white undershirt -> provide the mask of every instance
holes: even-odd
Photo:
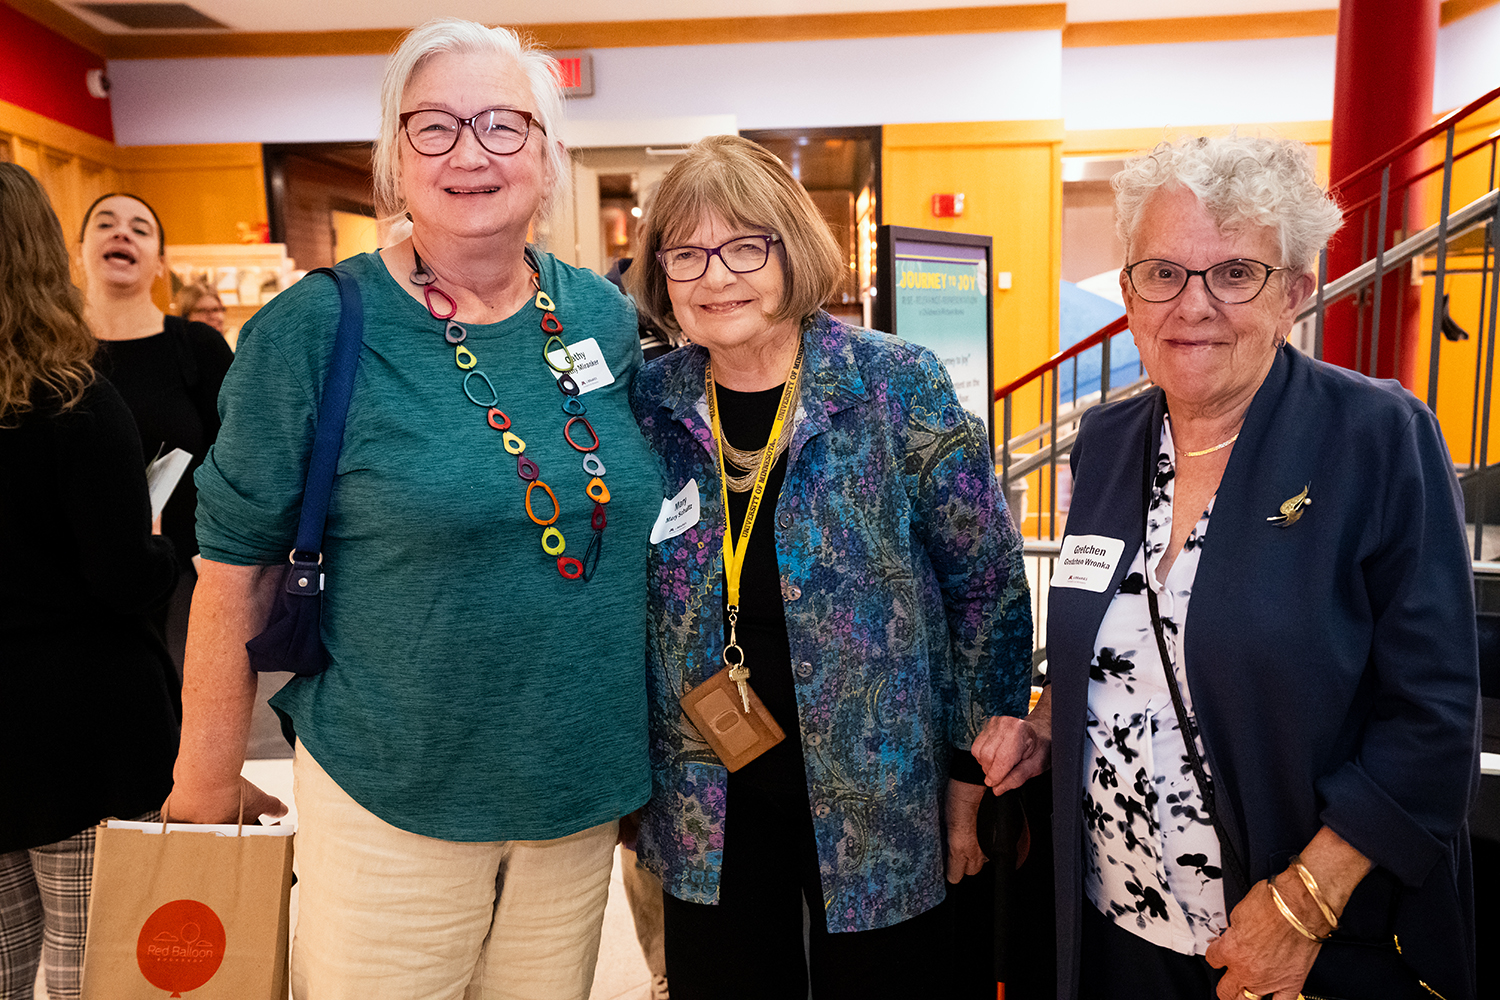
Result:
[[[1201,954],[1227,927],[1218,841],[1191,771],[1162,666],[1144,587],[1149,584],[1157,595],[1168,651],[1189,717],[1193,705],[1181,652],[1190,596],[1213,505],[1212,499],[1161,585],[1156,573],[1171,538],[1175,456],[1168,419],[1164,425],[1145,538],[1103,618],[1097,634],[1089,687],[1083,799],[1085,815],[1085,893],[1100,911],[1119,926],[1155,944],[1183,954]]]

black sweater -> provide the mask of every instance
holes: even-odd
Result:
[[[129,408],[138,429],[142,451],[147,461],[179,447],[194,457],[166,505],[162,517],[162,533],[174,543],[182,570],[198,549],[195,530],[196,490],[192,476],[215,440],[220,427],[216,400],[233,356],[222,335],[208,325],[166,315],[163,333],[134,340],[101,342],[95,365],[114,385]]]
[[[175,670],[145,616],[171,593],[178,574],[170,542],[150,534],[149,505],[138,432],[124,401],[108,382],[99,378],[78,405],[63,413],[40,392],[38,406],[0,430],[0,734],[0,854],[71,837],[106,816],[131,817],[157,808],[169,790],[179,733],[168,685]]]

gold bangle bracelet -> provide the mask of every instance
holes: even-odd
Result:
[[[1297,917],[1287,905],[1274,884],[1274,878],[1267,880],[1268,886],[1275,904],[1289,924],[1299,933],[1306,938],[1317,943],[1324,943],[1328,938],[1320,938],[1310,931]]]
[[[1297,873],[1308,893],[1315,903],[1330,926],[1330,932],[1338,929],[1338,919],[1321,895],[1317,881],[1301,861],[1300,856],[1293,855],[1290,860],[1290,865]]]

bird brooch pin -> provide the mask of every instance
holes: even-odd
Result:
[[[1303,488],[1299,493],[1283,502],[1279,508],[1279,515],[1268,517],[1267,521],[1283,528],[1290,526],[1298,521],[1311,503],[1311,499],[1308,495],[1310,484]]]

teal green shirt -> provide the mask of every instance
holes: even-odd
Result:
[[[483,408],[470,401],[442,324],[392,279],[377,254],[344,262],[358,280],[364,304],[365,331],[325,535],[322,634],[331,664],[319,677],[293,678],[272,702],[321,766],[360,804],[399,829],[459,842],[557,838],[614,818],[641,806],[649,794],[644,676],[645,572],[649,532],[662,500],[660,474],[628,406],[628,389],[642,361],[633,307],[604,279],[539,253],[541,286],[554,301],[567,345],[594,338],[615,381],[579,396],[598,438],[610,497],[598,568],[589,581],[564,579],[525,508],[526,485]],[[282,564],[293,543],[316,419],[340,312],[334,282],[316,274],[274,299],[245,326],[219,402],[224,427],[195,478],[199,492],[198,533],[204,557],[237,565]],[[564,441],[564,398],[544,361],[540,311],[529,304],[501,323],[469,326],[465,343],[496,390],[500,406],[557,499],[567,555],[582,559],[593,535],[584,454]],[[552,516],[552,504],[538,486],[531,507],[542,520]],[[477,376],[468,385],[482,403],[488,392]],[[572,438],[585,446],[591,439],[579,421]]]

